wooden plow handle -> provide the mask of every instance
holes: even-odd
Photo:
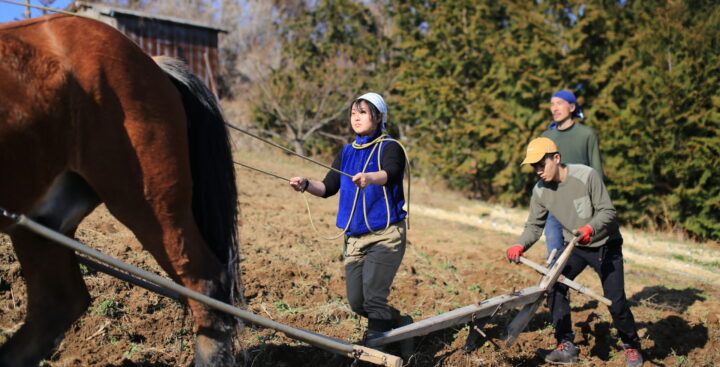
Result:
[[[608,306],[612,306],[612,301],[599,294],[593,290],[581,284],[569,279],[562,275],[561,274],[557,281],[566,285],[570,288],[576,291],[584,294],[596,299],[597,300]],[[521,256],[520,261],[524,264],[529,266],[540,273],[544,275],[548,273],[549,269],[526,258]]]
[[[506,346],[510,347],[525,328],[543,301],[545,297],[541,296],[533,302],[525,305],[508,326],[505,340]],[[578,237],[575,237],[567,246],[555,263],[543,277],[540,281],[539,287],[545,295],[558,280],[575,246]]]

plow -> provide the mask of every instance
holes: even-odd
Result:
[[[268,319],[186,288],[170,280],[115,259],[42,225],[23,215],[12,214],[0,208],[0,213],[21,226],[72,250],[80,256],[81,262],[105,273],[164,296],[179,299],[183,297],[204,303],[208,306],[253,324],[282,332],[289,337],[309,344],[332,353],[381,366],[398,367],[403,365],[403,358],[375,349],[381,346],[464,324],[471,323],[466,349],[474,344],[480,335],[487,337],[482,330],[482,325],[498,313],[522,307],[508,326],[503,340],[506,347],[510,347],[522,332],[544,300],[546,295],[557,282],[608,305],[612,302],[591,289],[571,280],[565,278],[561,274],[575,246],[575,240],[569,243],[563,252],[549,268],[523,257],[519,261],[543,275],[537,285],[525,288],[474,303],[448,312],[388,331],[368,340],[362,345],[351,343],[309,331],[296,328]]]

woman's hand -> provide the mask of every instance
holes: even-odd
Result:
[[[309,180],[305,178],[297,177],[292,177],[289,182],[290,186],[296,191],[303,192],[308,188],[309,184]]]
[[[370,183],[369,181],[368,174],[364,173],[360,172],[362,173],[358,173],[352,177],[352,180],[356,185],[357,186],[362,189],[366,188]]]
[[[363,172],[355,174],[352,178],[352,180],[359,188],[363,189],[370,185],[385,185],[387,182],[388,176],[386,171],[382,170],[382,171],[363,173]]]

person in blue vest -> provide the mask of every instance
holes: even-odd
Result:
[[[406,161],[403,149],[399,143],[387,136],[387,108],[383,98],[378,93],[366,93],[352,103],[349,114],[351,127],[356,135],[354,143],[345,145],[332,164],[333,168],[348,174],[351,178],[330,169],[321,182],[300,177],[292,177],[289,183],[294,190],[325,198],[340,193],[336,226],[345,230],[344,261],[348,302],[355,313],[368,318],[368,326],[364,338],[369,339],[393,328],[393,320],[398,317],[397,312],[390,307],[387,300],[393,280],[404,256],[406,245],[406,212],[403,208],[405,201],[402,183]]]

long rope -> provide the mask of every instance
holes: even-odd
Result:
[[[235,163],[235,164],[255,171],[274,177],[282,180],[288,182],[290,181],[290,179],[278,175],[258,168],[239,162],[235,161],[232,162]]]
[[[315,225],[310,211],[309,204],[307,205],[308,213],[310,218],[311,224],[317,235],[326,240],[333,240],[343,236],[350,227],[357,205],[359,194],[361,190],[357,185],[354,197],[352,208],[346,225],[339,234],[329,237],[323,236],[319,231]],[[376,143],[379,139],[361,146],[362,148],[366,148],[371,145],[373,146],[368,158],[365,163],[361,172],[365,172],[374,152],[378,146]],[[365,202],[365,196],[363,190],[363,209],[366,225],[368,223]],[[384,185],[383,187],[386,204],[389,202],[387,196]],[[388,208],[388,227],[389,225],[390,214]],[[372,232],[372,228],[368,225],[368,229]],[[306,204],[308,203],[307,198],[305,198]]]
[[[410,198],[411,178],[411,174],[409,162],[409,157],[405,148],[400,142],[387,136],[384,134],[371,143],[381,144],[383,142],[396,142],[401,148],[405,157],[405,168],[408,174],[407,200],[406,202],[407,208],[406,212],[407,214],[405,219],[407,224],[407,229],[410,230]],[[384,234],[387,229],[389,228],[390,214],[389,202],[387,194],[387,188],[383,185],[382,187],[385,199],[387,215],[387,223],[385,228],[381,231],[373,231],[367,219],[367,208],[365,202],[365,196],[363,196],[363,206],[365,223],[367,227],[372,233],[379,234]],[[382,170],[381,163],[381,155],[382,149],[378,151],[378,170]],[[355,143],[352,147],[356,147]]]
[[[411,174],[410,170],[409,157],[405,148],[400,142],[394,139],[390,138],[385,134],[381,134],[378,138],[365,144],[361,144],[353,143],[353,148],[357,149],[373,148],[366,161],[361,172],[365,172],[375,150],[383,142],[396,142],[401,148],[405,157],[405,168],[408,174],[407,202],[407,214],[405,219],[407,223],[407,228],[410,229],[410,202]],[[303,192],[303,196],[311,226],[317,235],[326,240],[333,240],[343,236],[348,229],[357,207],[358,200],[361,189],[357,186],[356,188],[351,211],[346,225],[338,235],[327,236],[323,235],[317,227],[313,218],[308,198]],[[387,188],[383,185],[382,187],[384,196],[387,216],[386,226],[381,230],[373,230],[369,223],[365,195],[363,195],[363,215],[365,223],[370,232],[376,234],[382,234],[389,228],[390,222],[390,212]],[[282,149],[302,158],[306,158],[312,162],[318,163],[304,156],[288,150],[288,149],[268,141],[228,123],[227,125],[239,131],[261,140],[271,145]],[[286,181],[286,182],[291,180],[276,174],[239,162],[235,161],[234,163],[243,167]],[[381,161],[382,148],[378,152],[378,170],[382,170]],[[333,168],[333,171],[342,172]],[[319,165],[326,167],[323,163]],[[353,177],[347,174],[345,175],[352,178]]]
[[[352,179],[353,176],[339,170],[308,157],[301,154],[295,152],[287,148],[270,141],[248,131],[226,122],[227,126],[233,129],[241,132],[265,143],[285,151],[286,152],[304,159],[323,167],[341,174],[346,176]]]
[[[317,235],[326,240],[333,240],[343,236],[349,227],[357,204],[357,200],[359,196],[360,188],[356,187],[355,195],[353,201],[353,205],[347,225],[343,229],[338,235],[328,237],[321,234],[314,222],[308,199],[304,192],[302,196],[305,202],[308,215],[311,225]],[[290,179],[240,162],[234,161],[235,164],[282,180],[289,183]],[[365,172],[376,146],[374,146],[373,149],[364,166],[363,172]],[[388,208],[388,227],[389,225],[389,206],[387,196],[387,194],[385,197]],[[367,218],[366,209],[364,208],[365,221],[368,222]],[[370,226],[367,227],[372,230]],[[364,195],[363,197],[363,203],[364,201]]]

